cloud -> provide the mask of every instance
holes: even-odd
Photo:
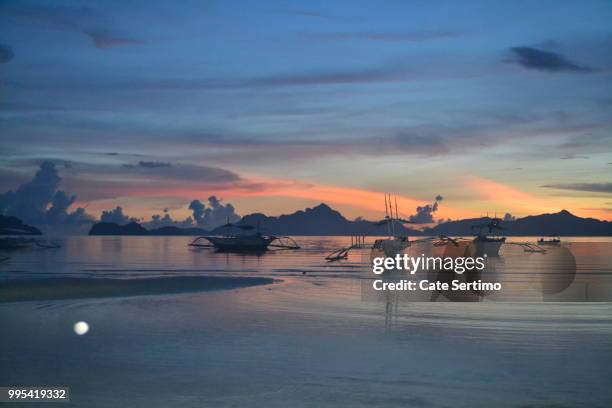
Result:
[[[0,64],[9,62],[13,59],[14,55],[12,48],[10,46],[0,43]]]
[[[150,161],[139,161],[139,166],[146,168],[165,168],[172,167],[171,163],[164,162]]]
[[[182,221],[174,220],[168,212],[167,214],[167,209],[164,209],[164,215],[162,216],[158,214],[153,215],[150,221],[142,224],[145,228],[149,229],[166,227],[171,226],[181,227],[184,228],[193,227],[194,223],[192,217],[188,217]]]
[[[186,228],[196,226],[211,230],[228,222],[236,222],[240,220],[240,216],[235,213],[234,207],[230,203],[224,204],[214,196],[210,196],[205,204],[198,200],[192,200],[188,207],[192,212],[192,217],[188,217],[183,220],[174,220],[166,207],[163,215],[155,214],[151,217],[150,221],[142,222],[143,226],[148,229],[172,226]],[[100,218],[100,222],[110,222],[122,225],[132,222],[140,222],[142,221],[126,214],[121,206],[118,206],[113,209],[102,211]]]
[[[364,40],[390,42],[410,42],[414,43],[430,41],[445,38],[451,38],[460,36],[461,34],[455,31],[449,30],[437,30],[439,31],[391,32],[366,32],[344,33],[337,33],[315,34],[312,37],[321,39],[334,41],[351,40]]]
[[[302,10],[284,10],[279,13],[300,17],[319,19],[339,22],[343,22],[356,21],[350,18],[345,18],[329,14],[314,11]]]
[[[439,204],[443,199],[442,195],[437,195],[433,204],[429,205],[421,206],[416,207],[416,214],[409,217],[409,219],[412,223],[419,224],[429,224],[434,222],[433,215],[438,209]]]
[[[562,160],[566,160],[583,159],[589,159],[589,157],[584,155],[577,155],[571,154],[567,154],[559,158]]]
[[[568,60],[563,56],[555,52],[545,51],[531,47],[523,46],[509,48],[515,58],[507,61],[518,64],[525,68],[553,72],[580,72],[585,73],[594,71],[589,67],[579,65]]]
[[[104,16],[102,10],[84,6],[78,6],[38,5],[13,2],[7,2],[0,6],[0,14],[21,23],[46,29],[53,29],[78,33],[89,38],[97,49],[105,49],[116,46],[142,44],[143,41],[126,37],[113,32],[109,27],[113,21],[109,18]]]
[[[91,31],[84,31],[83,33],[90,37],[94,44],[96,48],[101,49],[105,49],[117,46],[128,45],[139,45],[144,44],[144,41],[134,39],[126,38],[115,36],[111,33],[106,30],[95,30]]]
[[[236,222],[240,220],[240,216],[236,214],[235,209],[232,204],[228,203],[224,205],[221,202],[216,196],[210,196],[207,203],[208,207],[199,200],[194,200],[189,204],[189,209],[193,211],[193,218],[198,226],[208,229],[212,229],[228,222]]]
[[[111,210],[102,211],[100,219],[101,222],[114,223],[121,225],[124,225],[129,223],[139,221],[135,218],[130,217],[123,213],[122,207],[118,206]]]
[[[204,223],[204,213],[205,205],[198,200],[193,200],[190,204],[188,208],[193,211],[193,217],[198,225],[200,225]]]
[[[548,188],[568,190],[580,191],[602,193],[612,193],[612,183],[559,183],[555,184],[544,185],[540,187]]]
[[[173,164],[168,162],[154,161],[140,161],[136,164],[122,164],[119,171],[111,169],[106,166],[101,166],[100,170],[107,174],[127,171],[145,176],[149,179],[153,173],[158,179],[170,179],[186,181],[188,180],[197,181],[203,183],[232,183],[241,181],[240,176],[231,171],[216,167],[192,165],[188,164]],[[98,170],[93,167],[90,170]],[[84,167],[82,171],[88,171]]]
[[[80,224],[92,222],[92,217],[86,214],[84,209],[78,208],[73,212],[67,212],[76,199],[76,195],[69,195],[63,191],[58,189],[61,180],[54,162],[44,161],[32,180],[21,185],[14,191],[9,191],[0,195],[0,213],[15,216],[27,223],[38,225]]]

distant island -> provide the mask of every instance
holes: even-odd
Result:
[[[387,225],[378,225],[374,222],[360,219],[352,221],[347,219],[339,212],[323,203],[315,207],[280,216],[267,216],[260,213],[256,213],[244,216],[238,224],[254,226],[264,233],[278,235],[309,236],[330,236],[353,235],[382,236],[387,234]],[[549,235],[572,236],[612,236],[612,222],[578,217],[565,210],[556,213],[536,215],[503,222],[503,229],[500,233],[507,236],[544,236]],[[88,235],[180,236],[214,235],[228,233],[228,228],[219,227],[211,231],[198,228],[182,228],[171,226],[148,230],[138,223],[133,222],[123,225],[101,222],[93,225]],[[410,236],[433,236],[437,235],[468,236],[473,234],[471,226],[488,222],[490,217],[475,218],[444,222],[421,230],[397,225],[395,233]]]
[[[200,228],[181,228],[174,226],[169,226],[148,230],[137,222],[131,222],[125,225],[109,222],[100,222],[93,225],[88,235],[118,235],[141,236],[145,235],[162,236],[195,236],[208,234],[210,232]]]
[[[24,224],[19,218],[12,216],[8,216],[0,215],[0,235],[42,235],[42,232],[37,228]]]

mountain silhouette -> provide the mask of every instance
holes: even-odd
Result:
[[[156,236],[191,236],[204,235],[209,232],[200,228],[182,228],[174,226],[168,226],[150,230],[148,230],[137,222],[131,222],[125,225],[109,222],[100,222],[93,225],[88,235],[120,235],[143,236],[147,235]]]
[[[89,230],[89,235],[149,235],[149,231],[136,222],[131,222],[125,225],[121,225],[116,223],[108,222],[101,222],[93,225],[90,231]]]
[[[6,216],[0,215],[0,235],[42,235],[42,232],[38,229],[34,227],[24,224],[19,218],[12,216]]]
[[[324,204],[320,204],[314,207],[279,216],[267,216],[261,213],[256,213],[244,216],[237,224],[254,226],[260,233],[278,235],[321,235],[325,236],[344,235],[358,235],[383,236],[388,234],[388,224],[377,225],[373,222],[359,219],[352,221],[347,219],[339,212]],[[495,232],[501,235],[512,236],[543,236],[550,235],[573,236],[612,236],[612,222],[578,217],[565,210],[555,213],[529,216],[502,223],[503,230]],[[149,231],[135,221],[123,226],[118,224],[101,222],[94,225],[88,235],[193,235],[245,233],[236,228],[219,227],[210,232],[200,228],[163,227]],[[485,217],[445,222],[420,231],[395,224],[396,235],[419,236],[434,236],[438,235],[461,236],[473,236],[472,226],[487,223],[491,218]]]
[[[247,215],[242,218],[240,223],[257,227],[263,233],[268,233],[280,235],[374,235],[378,236],[387,234],[387,225],[376,226],[372,221],[360,220],[350,221],[337,211],[322,203],[312,208],[298,211],[291,214],[278,216],[269,216],[259,213]],[[395,233],[405,235],[413,235],[418,232],[404,227],[397,224]]]
[[[591,218],[582,218],[574,215],[565,209],[557,213],[528,216],[510,221],[506,221],[502,222],[503,230],[495,232],[501,235],[512,236],[545,236],[549,235],[572,236],[612,236],[612,222],[599,220]],[[492,219],[488,217],[478,218],[446,222],[424,230],[422,234],[429,235],[444,235],[457,236],[472,235],[471,225],[485,224]]]

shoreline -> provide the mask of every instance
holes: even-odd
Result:
[[[276,279],[259,277],[229,277],[207,276],[185,276],[180,277],[145,278],[131,279],[85,278],[56,278],[13,280],[3,282],[0,286],[0,303],[31,301],[63,300],[76,299],[124,297],[170,294],[239,289],[255,286],[272,284],[280,281]]]

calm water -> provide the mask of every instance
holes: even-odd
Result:
[[[346,262],[326,264],[323,255],[349,242],[346,238],[297,238],[304,249],[297,251],[278,251],[259,256],[243,256],[188,249],[189,237],[75,237],[62,240],[62,249],[13,252],[9,261],[0,264],[0,281],[65,277],[126,279],[189,276],[271,277],[279,281],[272,284],[222,291],[144,296],[0,303],[0,385],[71,386],[73,406],[86,407],[247,407],[363,407],[368,406],[479,407],[612,407],[612,303],[398,303],[362,302],[360,277],[368,266],[362,253],[354,252]],[[599,239],[593,250],[585,250],[576,238],[578,277],[610,278],[611,240]],[[88,321],[92,329],[84,336],[75,336],[71,325],[80,320]]]

